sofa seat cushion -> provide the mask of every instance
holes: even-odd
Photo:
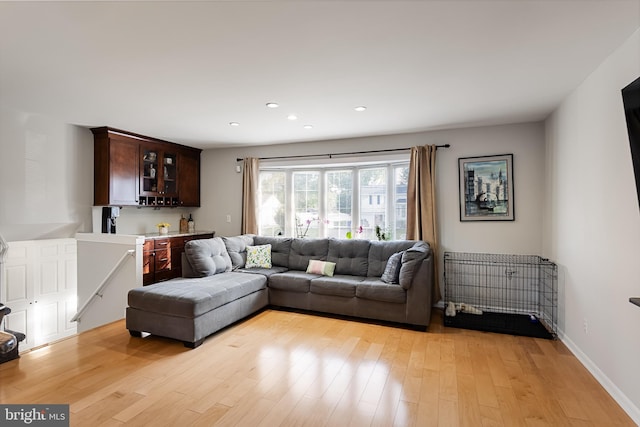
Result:
[[[332,295],[344,297],[356,297],[356,285],[367,279],[364,277],[341,275],[336,275],[332,277],[323,277],[312,279],[310,285],[310,292],[315,294]]]
[[[263,275],[232,272],[227,272],[204,278],[190,279],[181,278],[157,283],[152,285],[130,290],[128,294],[128,306],[141,310],[180,317],[193,318],[250,294],[266,288],[267,279]]]
[[[269,288],[271,288],[285,291],[300,292],[309,292],[310,286],[310,281],[321,276],[300,271],[288,271],[284,273],[274,274],[269,277]]]
[[[399,284],[388,284],[383,282],[379,279],[373,279],[369,278],[356,285],[356,296],[363,299],[381,301],[395,303],[406,303],[406,291]]]
[[[235,271],[240,272],[256,274],[260,274],[269,277],[274,274],[283,273],[289,270],[285,267],[274,266],[271,268],[241,268]]]

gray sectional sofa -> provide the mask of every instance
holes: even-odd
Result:
[[[142,332],[182,340],[187,347],[196,348],[209,335],[267,306],[297,309],[399,323],[426,329],[430,322],[433,285],[433,254],[428,244],[421,241],[381,241],[334,239],[306,239],[244,235],[191,241],[186,245],[182,263],[183,277],[131,290],[128,295],[128,306],[126,312],[126,326],[132,336],[141,336]],[[247,268],[247,247],[252,251],[257,247],[270,249],[270,267]],[[310,260],[315,267],[319,264],[331,271],[311,273]]]

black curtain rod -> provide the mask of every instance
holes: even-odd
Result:
[[[284,159],[305,158],[324,157],[333,158],[333,156],[354,155],[367,154],[389,152],[404,151],[412,149],[410,148],[400,148],[396,149],[388,149],[376,150],[353,152],[349,152],[330,154],[321,154],[299,155],[282,156],[264,157],[258,158],[261,160],[277,160]],[[451,144],[446,144],[442,145],[436,145],[436,149],[441,148],[449,148]],[[243,158],[237,158],[236,161],[243,161]]]

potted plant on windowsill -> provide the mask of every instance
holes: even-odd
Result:
[[[327,224],[330,222],[327,220],[323,220],[318,217],[307,219],[303,224],[296,215],[295,219],[296,225],[296,237],[301,238],[306,238],[309,231],[309,229],[314,222]]]

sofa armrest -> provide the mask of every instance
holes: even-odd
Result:
[[[415,325],[428,326],[430,322],[432,305],[432,298],[434,282],[434,277],[433,254],[431,251],[428,256],[422,262],[419,268],[413,278],[411,286],[407,291],[407,300],[406,307],[407,323]]]
[[[184,251],[181,255],[181,267],[182,277],[185,278],[193,278],[198,277],[193,270],[193,269]]]

